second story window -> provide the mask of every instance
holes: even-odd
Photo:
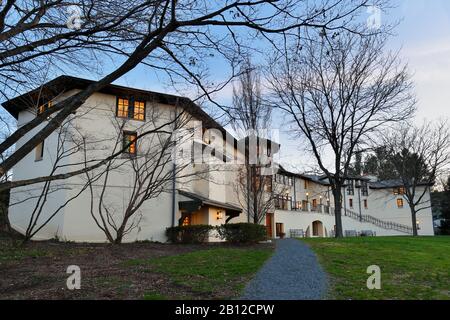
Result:
[[[394,188],[394,195],[405,195],[406,193],[406,189],[404,187],[400,187],[398,188]]]
[[[127,153],[131,155],[136,155],[137,151],[137,134],[134,132],[130,132],[124,131],[123,134],[123,148],[126,148],[125,153]]]
[[[53,108],[53,103],[52,101],[48,101],[48,102],[43,104],[39,106],[37,110],[37,114],[39,115],[45,111],[51,108],[52,106]]]
[[[304,188],[305,190],[308,189],[308,180],[304,180]]]
[[[145,112],[146,108],[145,101],[141,101],[133,99],[121,98],[119,97],[117,100],[116,115],[117,117],[145,121]]]
[[[368,196],[368,183],[364,181],[361,184],[361,190],[362,196]]]
[[[353,208],[353,199],[349,199],[349,207],[352,208]]]
[[[399,198],[397,200],[397,205],[399,209],[403,208],[404,206],[404,204],[403,199]]]
[[[354,184],[353,180],[349,180],[348,182],[347,193],[349,195],[354,195]]]
[[[273,190],[272,176],[265,176],[265,180],[264,189],[266,192],[272,192]]]
[[[367,209],[368,209],[368,200],[366,199],[364,199],[363,203],[364,201],[364,208]]]

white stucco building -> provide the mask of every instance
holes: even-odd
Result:
[[[67,179],[15,188],[11,192],[9,218],[12,228],[22,233],[33,229],[35,240],[58,238],[63,240],[85,242],[103,242],[108,240],[102,228],[118,229],[126,211],[130,209],[130,200],[136,193],[136,180],[142,181],[152,195],[138,206],[125,225],[127,231],[123,241],[128,242],[139,240],[166,241],[165,232],[167,227],[183,224],[219,224],[248,221],[236,192],[237,171],[240,165],[229,160],[243,159],[245,144],[235,139],[198,106],[188,99],[170,95],[113,85],[109,85],[89,98],[66,123],[13,168],[13,179],[17,181],[78,170],[92,165],[124,148],[125,152],[110,162],[110,170],[105,171],[104,166],[89,173],[73,176]],[[327,181],[321,177],[292,173],[280,168],[277,174],[272,176],[272,192],[277,192],[282,185],[283,194],[278,194],[271,211],[266,214],[265,223],[270,237],[277,237],[284,233],[288,236],[332,236],[334,228],[333,202]],[[401,194],[401,186],[392,181],[384,182],[369,177],[349,181],[343,192],[343,226],[348,235],[369,231],[377,235],[407,235],[411,233],[411,221],[409,209]],[[43,87],[2,104],[17,120],[19,127],[31,120],[40,112],[75,94],[90,84],[89,80],[63,76],[48,83]],[[161,147],[175,129],[182,132],[181,137],[188,147],[176,147],[177,157],[190,160],[181,164],[172,161],[170,148],[159,163],[155,160]],[[425,209],[419,215],[420,235],[433,235],[432,209]],[[263,144],[269,163],[272,155],[277,152],[278,144],[267,141]],[[44,123],[20,140],[16,147],[21,147]],[[159,174],[157,178],[138,168],[144,164]],[[199,151],[204,160],[206,154],[210,162],[198,161],[195,150]],[[146,186],[147,176],[155,181]],[[156,133],[139,136],[154,129]],[[179,125],[181,113],[183,117],[183,125]],[[200,135],[197,127],[201,121]]]

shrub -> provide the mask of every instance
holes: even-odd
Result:
[[[189,226],[182,226],[170,227],[166,229],[166,235],[169,241],[173,243],[204,243],[208,241],[210,231],[215,227],[208,225],[191,225]]]
[[[249,223],[238,223],[234,224],[225,224],[219,227],[218,228],[218,232],[221,238],[228,242],[235,243],[255,243],[261,241],[266,240],[267,235],[266,231],[266,227],[262,225]]]

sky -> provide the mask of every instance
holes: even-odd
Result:
[[[400,50],[402,59],[407,63],[412,74],[417,98],[417,114],[414,121],[419,124],[425,119],[432,120],[450,118],[450,0],[398,0],[394,3],[395,8],[381,14],[382,23],[398,22],[393,35],[389,42],[389,47],[393,50]],[[280,129],[280,141],[282,145],[280,156],[281,163],[289,164],[293,170],[304,171],[311,170],[314,166],[310,165],[315,162],[311,157],[303,151],[297,140],[292,140],[282,126],[285,120],[279,117],[274,122],[273,129]],[[157,91],[169,91],[171,89],[156,81],[148,81],[149,77],[145,77],[140,71],[137,70],[122,78],[119,82],[126,85],[144,87]],[[229,86],[217,95],[217,100],[228,104],[231,100],[232,90]]]
[[[398,0],[396,7],[387,13],[381,15],[382,23],[388,23],[392,21],[399,21],[389,42],[389,47],[393,50],[400,50],[401,57],[408,65],[415,87],[415,93],[417,97],[417,112],[414,122],[419,124],[425,120],[437,120],[445,118],[450,119],[450,0]],[[284,148],[282,148],[281,161],[292,165],[294,170],[304,171],[309,169],[310,163],[314,163],[313,159],[306,154],[298,156],[301,151],[296,143],[282,134]]]
[[[391,12],[391,16],[402,18],[390,45],[394,48],[401,48],[401,53],[413,74],[413,80],[415,84],[418,101],[418,112],[416,121],[421,122],[425,118],[432,120],[446,117],[450,118],[450,0],[402,0],[397,8]]]
[[[389,47],[394,50],[400,49],[403,60],[408,63],[410,71],[413,75],[418,103],[417,107],[418,111],[414,122],[421,123],[424,119],[433,120],[444,118],[450,118],[450,0],[397,0],[393,2],[396,7],[381,15],[381,23],[388,23],[394,21],[400,21],[389,43]],[[280,162],[291,164],[291,168],[300,171],[309,171],[315,161],[302,151],[302,147],[297,140],[291,139],[284,126],[285,121],[282,117],[276,116],[272,128],[280,130],[279,141],[282,145],[280,156]],[[115,83],[127,86],[169,93],[177,93],[172,88],[149,72],[146,68],[138,67],[120,79]],[[233,89],[229,86],[216,95],[217,100],[223,103],[230,103]],[[214,72],[214,76],[225,78],[226,67],[214,62],[211,68]]]

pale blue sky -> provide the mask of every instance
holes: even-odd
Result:
[[[383,23],[395,20],[401,20],[390,42],[390,47],[395,50],[401,49],[401,55],[409,65],[416,87],[416,92],[418,100],[418,110],[416,121],[420,122],[425,118],[432,120],[446,117],[450,117],[450,0],[395,0],[396,7],[381,17]],[[150,73],[146,68],[138,67],[115,83],[123,85],[164,92],[175,93],[173,89],[156,77],[154,73]],[[289,139],[287,133],[282,133],[280,139],[283,146],[281,156],[283,160],[290,162],[300,170],[310,170],[309,163],[316,163],[304,154],[299,154],[299,148],[298,143]],[[226,78],[226,67],[219,64],[215,61],[211,68],[215,77],[222,79]],[[217,95],[217,99],[224,103],[230,103],[232,89],[230,86]],[[277,128],[282,121],[277,119],[272,127]]]
[[[382,22],[400,21],[390,42],[390,47],[395,50],[401,49],[401,55],[408,64],[413,75],[413,79],[416,85],[416,91],[418,99],[418,121],[426,117],[431,119],[446,117],[450,117],[450,0],[398,0],[393,2],[397,7],[382,16]],[[166,86],[153,76],[147,73],[144,69],[139,68],[122,78],[117,82],[126,85],[140,87],[157,91],[171,91],[171,88]],[[227,88],[217,96],[219,100],[228,102],[231,95],[231,88]],[[215,64],[213,68],[216,75],[220,76],[220,71],[227,72]]]

